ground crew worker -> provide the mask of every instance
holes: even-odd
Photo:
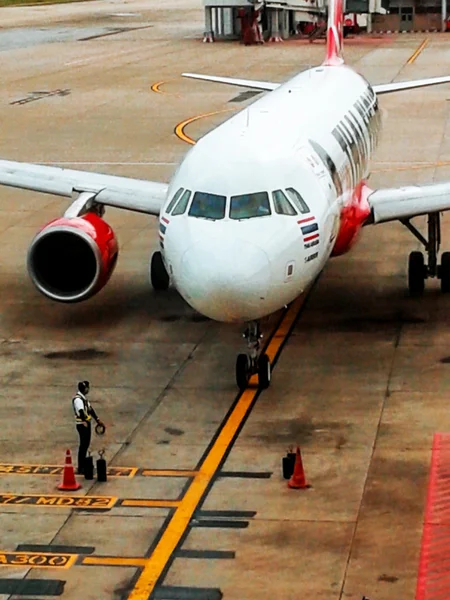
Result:
[[[75,416],[77,430],[79,434],[78,467],[78,474],[84,474],[84,465],[87,453],[90,445],[91,437],[91,419],[94,418],[98,425],[105,426],[97,415],[86,396],[89,392],[90,386],[89,381],[82,381],[78,383],[78,391],[72,401],[73,408]]]

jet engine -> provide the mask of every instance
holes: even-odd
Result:
[[[118,255],[118,245],[112,228],[100,217],[94,213],[88,213],[82,216],[71,218],[62,217],[49,222],[34,238],[29,248],[27,263],[29,275],[40,292],[51,299],[62,302],[73,303],[88,299],[102,289],[109,279],[114,269]]]

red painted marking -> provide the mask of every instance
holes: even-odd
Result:
[[[308,242],[313,240],[319,237],[319,234],[317,233],[306,237],[304,237],[304,242]]]
[[[167,224],[169,224],[170,221],[166,218],[164,217],[162,217],[162,221],[166,223]]]
[[[342,208],[340,218],[340,225],[337,237],[332,252],[332,256],[338,256],[347,252],[356,241],[361,228],[370,214],[370,207],[367,199],[372,191],[362,180],[354,190],[350,203]]]
[[[297,221],[298,224],[301,224],[309,222],[315,220],[315,218],[314,216],[310,216],[312,217],[305,218]]]
[[[416,600],[434,600],[450,598],[450,434],[439,433],[434,435],[431,463],[430,475],[425,514],[418,577],[416,593]]]

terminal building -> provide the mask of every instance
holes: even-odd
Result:
[[[245,42],[247,33],[253,29],[257,31],[253,38],[253,42],[261,42],[261,33],[265,41],[281,41],[295,35],[301,35],[305,30],[310,37],[316,37],[324,32],[323,24],[326,17],[328,0],[203,0],[205,12],[205,32],[204,41],[213,41],[217,39],[240,39]],[[346,19],[346,23],[355,27],[356,31],[363,29],[370,33],[404,31],[445,31],[447,22],[447,0],[344,0]]]

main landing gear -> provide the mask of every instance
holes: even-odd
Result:
[[[425,265],[424,253],[417,251],[411,252],[409,256],[408,267],[408,288],[411,296],[419,296],[423,294],[425,287],[425,280],[428,278],[439,278],[441,282],[441,291],[444,293],[450,293],[450,252],[444,252],[441,256],[441,264],[438,266],[438,256],[441,240],[441,234],[440,213],[428,213],[428,240],[412,225],[409,219],[400,220],[423,245],[427,254],[428,261]]]
[[[254,374],[258,374],[259,384],[259,389],[268,389],[271,379],[271,364],[267,354],[260,354],[260,341],[263,337],[260,331],[259,322],[253,321],[248,324],[243,336],[247,340],[248,350],[247,354],[241,353],[237,356],[236,365],[236,382],[240,390],[245,389],[249,381],[250,377]]]
[[[168,289],[170,281],[170,279],[164,264],[162,257],[161,252],[155,251],[152,256],[150,266],[150,278],[151,284],[155,291],[164,291]]]

